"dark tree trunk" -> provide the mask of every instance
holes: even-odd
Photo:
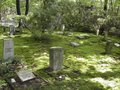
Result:
[[[26,8],[25,15],[27,15],[29,10],[29,0],[26,0]]]
[[[20,0],[16,0],[16,7],[17,15],[21,15],[20,6]]]
[[[20,0],[16,0],[16,7],[17,15],[21,15],[20,6]],[[21,25],[21,20],[19,20],[19,24],[18,27],[22,26]]]
[[[104,11],[107,11],[107,8],[108,0],[104,0]]]

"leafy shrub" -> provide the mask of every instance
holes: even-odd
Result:
[[[9,60],[6,62],[2,62],[0,65],[0,76],[5,77],[5,78],[10,77],[14,75],[14,71],[16,70],[15,66],[21,63],[21,61],[16,59],[16,60],[11,61],[13,60]]]
[[[50,34],[46,33],[43,33],[37,30],[33,32],[32,33],[33,40],[34,39],[37,41],[48,41],[46,42],[50,41]]]

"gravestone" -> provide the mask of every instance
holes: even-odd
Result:
[[[23,82],[30,80],[35,78],[35,75],[29,70],[22,70],[18,72],[17,73],[17,74],[20,80]]]
[[[77,39],[82,40],[80,39],[85,39],[87,37],[83,36],[76,36]]]
[[[13,39],[9,38],[10,39],[4,39],[4,47],[3,56],[4,60],[10,59],[14,59],[14,44]]]
[[[15,29],[14,25],[11,25],[9,26],[10,30],[10,34],[9,32],[10,35],[14,35],[15,31]]]
[[[105,30],[104,33],[104,39],[107,40],[108,36],[108,30]]]
[[[72,36],[74,34],[72,32],[68,32],[67,35],[68,36]]]
[[[62,24],[61,29],[61,30],[64,35],[65,26],[66,25]]]
[[[111,40],[107,40],[105,48],[105,52],[106,54],[110,54],[112,50],[113,44],[113,42]]]
[[[74,47],[80,46],[79,45],[79,44],[75,42],[70,42],[70,45]]]
[[[114,46],[119,47],[120,47],[120,44],[118,43],[114,43]]]
[[[53,71],[60,70],[62,69],[63,59],[63,48],[61,47],[51,47],[50,50],[50,67]]]

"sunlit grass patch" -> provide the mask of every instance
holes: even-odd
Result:
[[[110,80],[106,80],[102,78],[99,77],[91,79],[91,81],[95,82],[99,82],[100,84],[104,86],[104,88],[111,90],[119,90],[120,89],[119,85],[120,87],[120,83],[117,82],[113,80],[112,81]]]

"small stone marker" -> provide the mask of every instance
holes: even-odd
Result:
[[[82,40],[80,39],[85,39],[85,36],[76,36],[77,39]]]
[[[35,75],[29,70],[22,70],[18,72],[17,73],[17,74],[21,81],[24,82],[35,78]]]
[[[73,36],[73,33],[71,32],[67,32],[63,35],[68,36]]]
[[[70,45],[74,47],[80,46],[79,45],[79,44],[75,42],[70,42]]]
[[[113,42],[111,40],[107,40],[105,48],[105,52],[106,54],[110,54],[112,50],[113,44]]]
[[[120,44],[119,43],[115,43],[113,44],[117,47],[120,47]]]
[[[14,44],[13,39],[9,38],[11,39],[4,39],[4,49],[3,53],[4,51],[3,56],[4,60],[11,59],[15,58],[14,57]]]
[[[61,47],[51,47],[50,50],[50,67],[53,71],[60,70],[62,69],[63,59],[63,48]]]
[[[10,35],[14,35],[15,31],[15,29],[14,25],[10,25],[9,28],[10,26]]]
[[[16,80],[13,78],[11,78],[11,83],[16,83]]]

